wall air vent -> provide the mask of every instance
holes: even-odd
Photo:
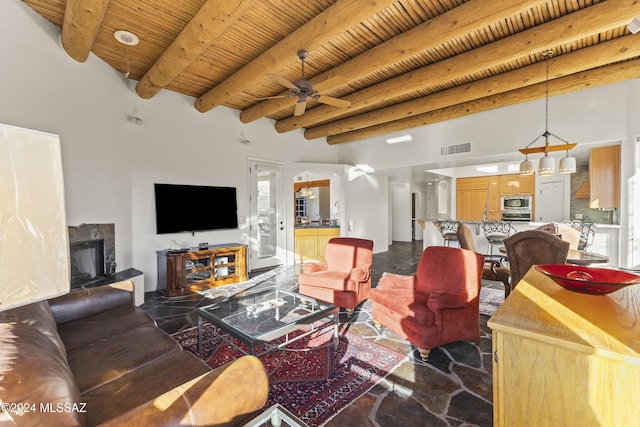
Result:
[[[454,145],[441,146],[441,156],[446,156],[458,154],[471,152],[471,142],[463,142],[465,143],[453,144]]]

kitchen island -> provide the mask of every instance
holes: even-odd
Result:
[[[594,224],[595,234],[592,245],[588,247],[588,251],[609,256],[610,261],[606,264],[600,264],[599,266],[619,267],[619,249],[620,241],[619,236],[620,226],[612,224]],[[423,248],[430,246],[437,246],[445,244],[436,221],[432,220],[424,220],[423,235]],[[484,234],[482,227],[483,221],[462,221],[470,227],[473,233],[474,241],[477,251],[485,254],[489,254],[489,246]],[[517,231],[523,231],[537,228],[546,223],[538,222],[521,222],[513,221],[512,224]]]
[[[340,228],[336,226],[315,224],[309,225],[296,225],[294,229],[294,241],[295,263],[301,263],[311,261],[319,261],[324,259],[327,243],[331,238],[340,236]]]

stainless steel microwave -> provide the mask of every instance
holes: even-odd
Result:
[[[501,207],[502,211],[532,211],[532,196],[522,195],[524,196],[501,196]]]

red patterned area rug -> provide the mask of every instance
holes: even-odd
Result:
[[[266,408],[278,403],[287,409],[310,426],[321,426],[336,415],[343,409],[382,380],[407,358],[403,355],[347,332],[340,332],[338,347],[326,346],[333,340],[331,331],[318,334],[312,334],[288,346],[286,350],[276,350],[260,357],[270,378],[270,393]],[[239,350],[220,338],[220,330],[209,324],[205,324],[203,331],[203,349],[200,355],[197,351],[197,333],[195,328],[173,334],[174,338],[185,348],[204,360],[214,368],[243,355]],[[247,349],[245,345],[233,339],[235,345]]]

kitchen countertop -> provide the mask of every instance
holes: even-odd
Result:
[[[293,228],[298,229],[305,229],[324,228],[340,228],[339,226],[333,225],[317,225],[311,224],[313,225],[297,225]]]

